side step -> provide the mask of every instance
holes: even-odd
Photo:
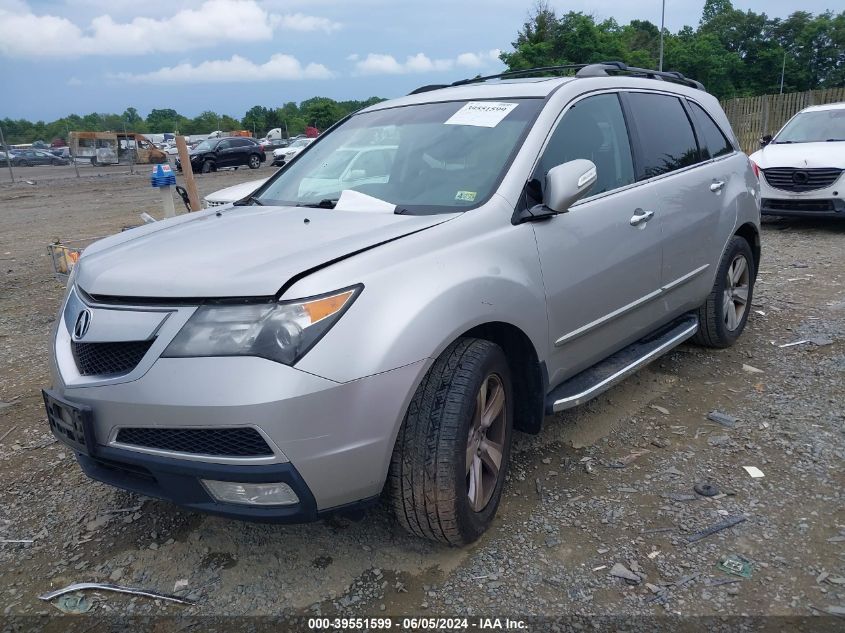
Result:
[[[633,373],[669,351],[694,335],[698,329],[698,318],[693,315],[687,315],[672,323],[656,333],[632,344],[562,383],[546,396],[546,414],[558,412],[583,404],[614,386]]]

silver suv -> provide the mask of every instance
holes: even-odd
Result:
[[[537,434],[546,415],[581,404],[687,339],[712,347],[731,346],[746,325],[760,253],[758,181],[715,98],[681,75],[602,64],[579,68],[576,77],[482,78],[431,88],[367,108],[341,121],[248,197],[239,202],[135,228],[89,246],[73,271],[52,344],[53,389],[43,392],[51,428],[76,451],[83,471],[96,480],[207,512],[258,521],[311,521],[332,512],[357,510],[387,493],[399,523],[415,534],[455,545],[473,541],[489,526],[500,502],[514,430]],[[350,171],[336,163],[346,148],[378,147]],[[335,181],[320,177],[329,164],[338,175]]]

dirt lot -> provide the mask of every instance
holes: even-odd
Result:
[[[37,596],[75,581],[109,581],[189,596],[197,604],[188,606],[110,593],[90,594],[96,615],[502,615],[817,615],[845,604],[845,223],[778,221],[764,226],[764,257],[749,327],[738,345],[724,352],[684,346],[585,407],[547,419],[542,435],[517,437],[509,481],[494,529],[472,548],[444,548],[405,535],[381,506],[357,521],[339,518],[302,526],[252,525],[203,516],[87,480],[70,451],[54,441],[47,429],[39,388],[48,384],[47,339],[64,289],[52,276],[45,245],[50,241],[107,235],[138,222],[139,212],[161,213],[146,173],[0,186],[0,481],[0,540],[33,540],[29,543],[0,542],[0,611],[8,615],[60,613]],[[263,170],[223,172],[200,177],[200,194],[268,174]],[[750,561],[750,578],[725,574],[716,565],[731,553]],[[688,536],[733,516],[746,521],[690,544]],[[707,499],[692,490],[697,483],[714,483],[722,494]],[[706,418],[715,409],[739,419],[733,427]],[[617,562],[634,574],[630,583],[609,573]],[[757,466],[766,476],[753,479],[742,467]],[[189,620],[179,631],[206,626]]]

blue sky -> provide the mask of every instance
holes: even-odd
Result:
[[[52,120],[69,113],[119,112],[132,105],[145,115],[152,108],[172,108],[189,117],[208,109],[239,117],[254,104],[275,106],[320,95],[341,100],[399,96],[420,85],[447,81],[501,70],[496,51],[508,49],[534,0],[0,0],[0,117]],[[551,0],[557,11],[578,10],[625,23],[633,19],[647,19],[659,25],[661,0]],[[735,0],[734,6],[783,17],[797,9],[820,12],[837,4],[831,0]],[[667,0],[667,27],[673,31],[698,22],[704,0]]]

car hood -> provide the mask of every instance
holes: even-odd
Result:
[[[777,167],[816,168],[834,168],[845,169],[845,142],[820,142],[816,143],[770,144],[754,153],[749,157],[762,169]]]
[[[208,195],[205,199],[210,202],[219,203],[228,203],[237,201],[244,198],[255,191],[269,179],[268,178],[245,182],[231,186],[214,192]]]
[[[77,265],[76,284],[89,294],[107,296],[173,298],[201,298],[267,296],[275,295],[292,277],[326,263],[450,220],[460,214],[413,216],[382,212],[343,211],[310,208],[249,206],[197,212],[141,226],[101,240],[86,248]]]

